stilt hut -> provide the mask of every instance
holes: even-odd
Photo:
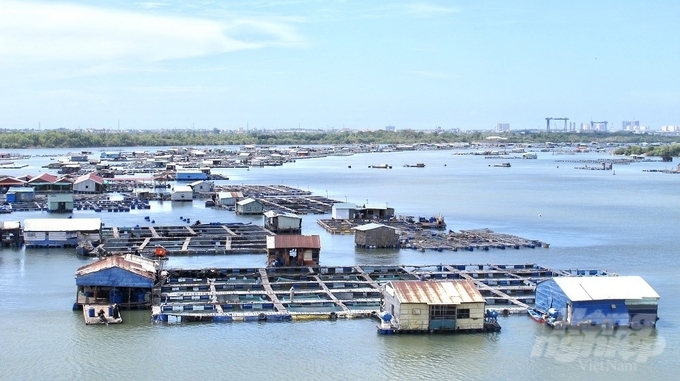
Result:
[[[80,308],[84,305],[97,304],[117,304],[124,308],[150,307],[151,303],[151,292],[157,276],[157,268],[154,261],[135,255],[116,256],[104,257],[97,261],[81,267],[76,272],[77,297],[74,308]]]
[[[20,246],[23,242],[21,231],[21,223],[18,221],[0,221],[0,242],[2,242],[2,246],[11,246],[16,247]]]
[[[357,247],[370,248],[399,248],[399,233],[398,229],[386,225],[375,223],[370,223],[355,228],[355,244]]]
[[[321,245],[320,236],[316,235],[302,236],[304,235],[279,235],[275,236],[266,236],[267,244],[268,265],[272,267],[291,266],[319,266],[319,256]]]

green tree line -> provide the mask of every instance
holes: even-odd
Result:
[[[613,153],[619,155],[624,155],[628,156],[633,155],[641,155],[645,154],[649,156],[653,156],[664,157],[662,156],[676,157],[680,156],[680,144],[669,144],[671,145],[653,146],[648,145],[644,146],[637,145],[617,148]]]
[[[343,145],[356,144],[394,144],[480,142],[494,134],[490,132],[477,132],[465,133],[410,130],[390,131],[385,130],[367,131],[319,131],[299,132],[255,131],[243,133],[231,131],[209,130],[153,130],[131,131],[79,131],[61,129],[40,131],[0,130],[0,147],[6,149],[47,148],[129,147],[142,146],[189,146],[212,145],[285,145],[318,144]],[[656,142],[672,142],[674,137],[642,135],[623,132],[619,133],[590,133],[586,134],[566,133],[534,133],[519,131],[501,134],[504,143],[572,143],[596,141],[603,143],[623,143],[634,144],[652,140]],[[648,149],[668,150],[667,146],[647,148],[638,147],[641,153]]]

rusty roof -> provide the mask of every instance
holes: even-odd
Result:
[[[81,267],[76,272],[76,277],[97,272],[102,270],[117,267],[144,277],[152,279],[155,279],[156,272],[156,268],[152,260],[146,259],[139,256],[128,255],[124,256],[115,255],[113,256],[106,257],[97,261]]]
[[[276,236],[267,236],[267,249],[282,248],[287,248],[291,249],[298,248],[310,248],[321,249],[321,241],[319,235],[276,235]]]
[[[390,282],[391,286],[394,290],[398,299],[402,303],[416,303],[432,305],[449,304],[474,303],[485,302],[485,300],[477,289],[473,282],[468,280],[454,280],[450,281],[394,281]]]

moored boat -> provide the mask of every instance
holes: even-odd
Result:
[[[80,241],[76,247],[76,251],[78,255],[85,256],[91,255],[91,254],[94,250],[94,246],[92,242],[88,240],[84,241]]]
[[[534,308],[528,308],[527,311],[528,315],[535,321],[539,323],[545,323],[545,316],[539,311]]]

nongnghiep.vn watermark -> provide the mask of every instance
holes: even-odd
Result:
[[[640,364],[646,363],[649,359],[662,353],[666,346],[666,342],[664,338],[658,335],[655,328],[645,328],[636,330],[625,327],[616,329],[606,328],[601,329],[590,327],[585,329],[571,328],[564,330],[545,330],[543,334],[538,335],[532,349],[530,356],[536,358],[547,358],[563,363],[572,363],[584,371],[589,372],[635,372]]]

